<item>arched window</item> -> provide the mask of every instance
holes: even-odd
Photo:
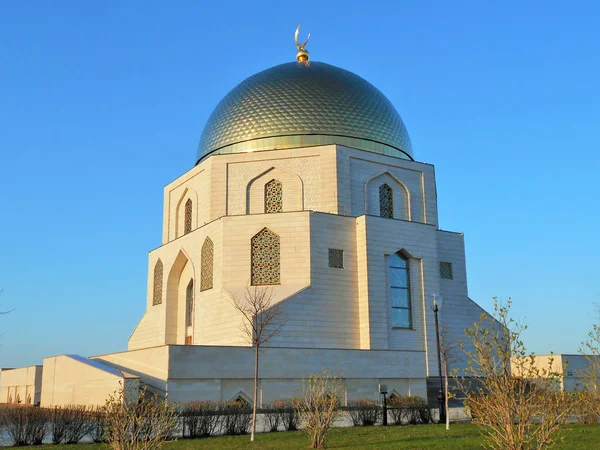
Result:
[[[153,305],[157,305],[162,303],[163,276],[163,263],[159,258],[154,267],[153,282]]]
[[[251,239],[251,285],[271,285],[280,284],[280,237],[265,227]]]
[[[394,218],[393,203],[393,190],[388,184],[384,184],[379,187],[379,190],[380,216],[386,218]]]
[[[389,280],[391,301],[392,327],[397,328],[411,328],[412,322],[410,290],[410,284],[409,261],[399,252],[389,256]]]
[[[191,232],[192,228],[192,200],[188,199],[185,204],[184,230],[184,234]]]
[[[186,319],[185,323],[186,329],[187,334],[187,327],[191,326],[193,321],[193,317],[194,295],[194,283],[193,279],[191,279],[186,289]]]
[[[279,180],[274,179],[265,184],[265,213],[275,213],[282,212],[283,204],[282,193],[283,195],[282,184]]]
[[[201,283],[200,290],[203,291],[213,288],[213,266],[214,248],[212,240],[208,236],[205,240],[201,250]]]

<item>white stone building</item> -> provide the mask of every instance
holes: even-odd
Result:
[[[521,377],[530,377],[534,374],[540,377],[545,377],[551,374],[556,381],[556,389],[561,391],[570,392],[582,391],[588,389],[597,383],[593,381],[598,375],[598,369],[600,366],[600,358],[598,355],[572,354],[552,354],[548,355],[536,355],[532,358],[528,357],[521,359],[513,356],[511,366],[513,375]]]
[[[387,384],[391,394],[426,396],[426,380],[438,374],[434,320],[431,304],[433,294],[444,298],[441,321],[453,340],[478,318],[483,310],[468,298],[463,234],[439,229],[434,166],[414,160],[408,132],[395,108],[379,90],[353,73],[322,63],[289,63],[270,68],[243,81],[220,102],[204,128],[195,166],[164,188],[162,245],[149,253],[146,311],[130,337],[127,351],[85,358],[67,354],[44,359],[41,406],[101,403],[120,383],[138,379],[172,401],[252,399],[253,353],[240,331],[241,318],[228,299],[229,293],[239,294],[249,285],[268,286],[289,321],[261,354],[259,396],[261,403],[297,395],[304,377],[327,368],[345,378],[346,400],[378,397],[377,384]]]

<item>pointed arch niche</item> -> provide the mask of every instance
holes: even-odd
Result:
[[[195,308],[194,301],[195,303],[194,286],[194,282],[193,278],[188,281],[185,293],[185,344],[190,346],[193,342],[193,332],[194,312]]]
[[[278,212],[299,211],[303,210],[304,198],[303,185],[302,181],[298,175],[273,167],[260,174],[249,182],[246,191],[246,214],[259,214],[273,212]],[[279,201],[280,206],[276,206]]]
[[[184,252],[180,250],[169,272],[167,283],[165,337],[165,344],[169,344],[180,345],[185,344],[185,339],[188,334],[186,320],[188,296],[188,289],[194,278],[194,269],[192,263]]]
[[[175,239],[192,231],[198,227],[198,201],[196,192],[190,188],[186,188],[177,203],[175,213],[175,222],[174,226],[175,230]]]
[[[365,210],[366,214],[383,217],[407,220],[411,220],[410,193],[404,184],[388,172],[384,172],[367,180],[365,184]]]

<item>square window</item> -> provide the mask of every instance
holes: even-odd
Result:
[[[391,291],[392,307],[400,307],[409,308],[408,290],[403,288],[398,288],[392,287]]]
[[[450,262],[440,262],[440,275],[442,279],[446,279],[453,280],[453,276],[452,263]]]
[[[407,276],[407,271],[404,269],[390,268],[390,285],[393,287],[402,287],[404,288],[408,287]]]
[[[410,328],[410,310],[408,309],[396,308],[392,308],[392,327],[397,328]]]
[[[343,269],[344,268],[343,259],[343,250],[337,249],[329,249],[329,267],[334,268],[339,268]]]

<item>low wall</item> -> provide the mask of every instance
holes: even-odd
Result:
[[[275,347],[261,349],[260,364],[259,403],[264,404],[280,399],[300,395],[303,380],[308,374],[321,372],[326,369],[344,378],[345,387],[345,402],[363,398],[379,399],[378,384],[387,384],[390,393],[395,392],[399,395],[413,395],[426,398],[425,352],[408,351],[290,348]],[[250,400],[253,396],[254,350],[249,347],[217,346],[176,346],[170,345],[97,356],[92,358],[140,377],[141,381],[165,391],[169,401],[183,403],[196,400],[228,401],[240,397]]]

